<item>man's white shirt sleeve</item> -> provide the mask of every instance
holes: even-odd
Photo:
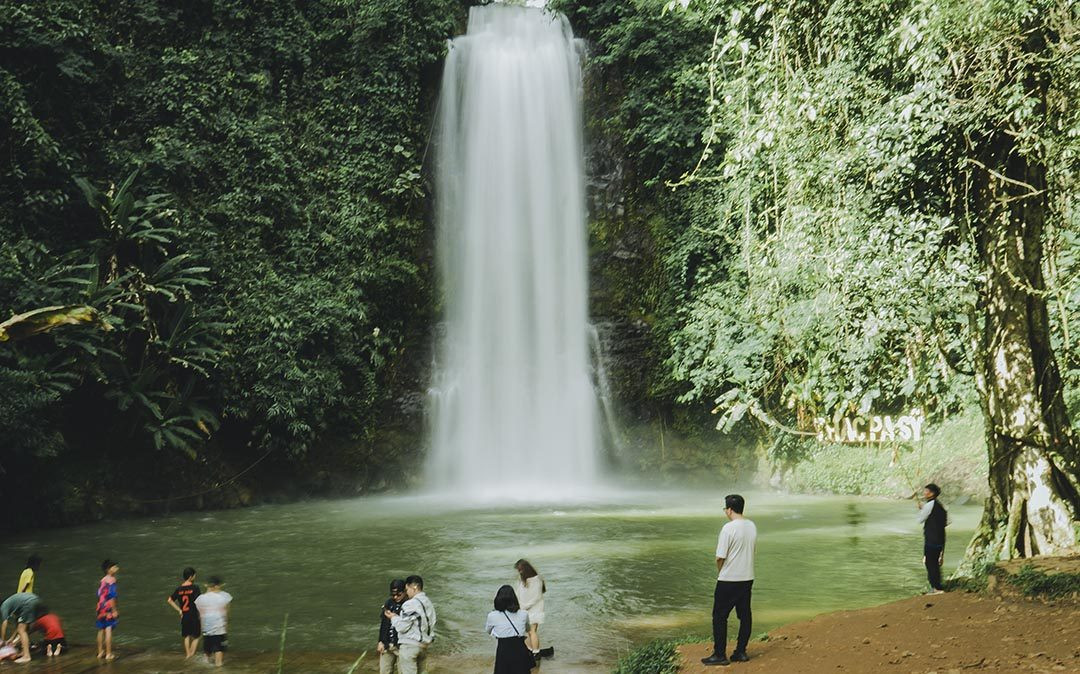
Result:
[[[415,635],[410,634],[413,630],[419,618],[413,610],[414,606],[409,606],[403,605],[398,614],[394,615],[391,619],[391,623],[394,629],[398,632],[399,638],[408,634],[410,638],[415,638]],[[409,599],[406,603],[407,604],[413,600]]]
[[[919,512],[918,519],[919,523],[925,523],[929,517],[933,509],[934,505],[934,500],[929,500],[922,506]]]
[[[721,531],[719,535],[716,553],[716,557],[726,559],[728,555],[730,546],[730,534],[729,530],[726,526],[721,528]]]

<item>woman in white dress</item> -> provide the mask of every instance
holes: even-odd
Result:
[[[538,633],[538,626],[544,622],[544,595],[546,588],[544,581],[533,566],[526,559],[520,559],[515,564],[515,568],[518,573],[519,578],[514,587],[521,609],[527,611],[529,619],[528,632],[526,643],[536,659],[540,657],[540,649]]]

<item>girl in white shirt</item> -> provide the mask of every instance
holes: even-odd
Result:
[[[515,564],[515,568],[518,573],[519,578],[514,589],[522,609],[529,613],[529,630],[526,642],[535,657],[540,657],[540,649],[538,633],[538,628],[545,620],[544,595],[547,586],[529,561],[520,558]]]
[[[494,609],[488,614],[485,627],[486,632],[497,638],[498,643],[494,668],[494,674],[527,674],[536,663],[525,642],[525,637],[529,624],[529,614],[521,608],[514,590],[510,585],[502,585],[494,598]]]

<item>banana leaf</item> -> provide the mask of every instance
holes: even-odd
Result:
[[[83,305],[67,305],[46,307],[15,315],[0,325],[0,342],[17,341],[31,336],[49,331],[59,326],[92,323],[107,331],[111,329],[94,308]]]

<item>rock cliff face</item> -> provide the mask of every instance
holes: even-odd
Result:
[[[621,423],[646,421],[655,416],[657,411],[649,399],[649,373],[655,366],[653,359],[652,332],[648,323],[641,318],[613,315],[604,317],[594,317],[593,325],[597,336],[599,354],[594,356],[594,360],[598,357],[601,361],[594,364],[598,374],[606,374],[606,382],[597,382],[600,393],[610,395],[610,401]]]
[[[604,136],[591,137],[587,146],[587,202],[589,206],[590,248],[590,314],[595,340],[593,351],[594,382],[603,404],[603,436],[609,464],[618,469],[626,469],[635,462],[631,428],[655,420],[660,412],[649,401],[649,384],[656,365],[651,359],[653,334],[646,317],[649,313],[638,295],[637,302],[630,301],[629,290],[640,287],[643,271],[650,263],[650,242],[626,207],[624,157],[617,146]]]
[[[586,196],[590,234],[590,316],[598,338],[600,355],[604,360],[610,393],[620,416],[627,415],[636,419],[651,415],[642,404],[648,397],[649,378],[656,366],[650,359],[652,334],[648,320],[649,308],[643,300],[648,293],[639,294],[631,300],[630,291],[644,289],[644,278],[653,264],[653,246],[646,222],[636,213],[628,212],[627,176],[625,151],[619,140],[606,131],[601,121],[610,105],[604,98],[604,90],[591,78],[586,64],[585,114],[586,120]]]
[[[657,248],[653,233],[654,220],[661,217],[656,205],[641,197],[645,190],[635,189],[632,166],[623,144],[604,120],[610,107],[605,91],[586,75],[585,93],[587,202],[589,206],[590,262],[590,315],[596,338],[593,357],[596,373],[604,375],[605,381],[596,380],[597,388],[605,404],[605,446],[611,465],[624,474],[665,467],[671,458],[665,450],[669,441],[681,445],[681,440],[671,427],[676,411],[669,396],[657,393],[655,383],[663,380],[663,346],[655,328],[657,292]]]
[[[626,132],[615,121],[621,86],[611,81],[618,73],[599,74],[586,60],[584,113],[588,217],[590,241],[590,313],[606,375],[612,422],[606,430],[612,463],[624,472],[668,475],[672,481],[683,481],[688,470],[709,479],[712,467],[727,477],[751,475],[757,467],[751,443],[738,443],[717,434],[708,408],[676,404],[677,386],[665,373],[666,338],[661,327],[665,323],[663,250],[674,219],[681,217],[660,185],[646,186],[626,145]]]

